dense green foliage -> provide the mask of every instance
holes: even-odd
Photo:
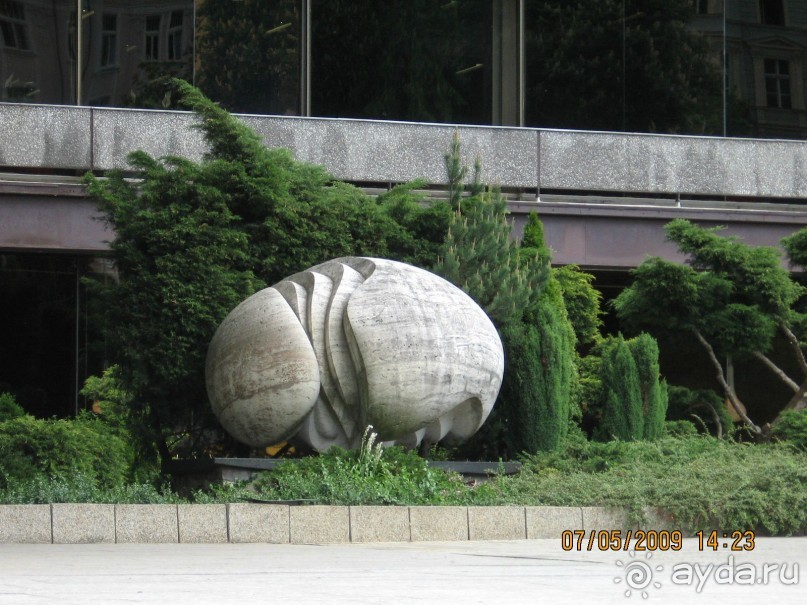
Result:
[[[549,329],[557,318],[551,315],[556,311],[547,305],[539,305],[536,318],[547,321],[543,330],[539,329],[538,324],[511,323],[505,326],[500,334],[507,353],[505,379],[496,405],[500,416],[507,419],[504,435],[504,453],[532,452],[557,449],[563,445],[570,420],[571,382],[574,375],[574,363],[563,354],[568,355],[568,341],[558,341],[564,336]]]
[[[807,534],[807,453],[783,444],[745,444],[696,435],[691,422],[668,423],[670,436],[654,441],[590,443],[579,433],[571,433],[564,449],[527,456],[519,475],[499,476],[479,485],[465,485],[459,476],[429,467],[422,458],[396,448],[380,450],[372,445],[353,452],[335,449],[319,456],[287,462],[249,484],[223,484],[193,495],[193,502],[234,502],[246,499],[270,500],[281,499],[327,504],[595,506],[625,506],[637,520],[646,514],[646,507],[658,507],[672,515],[674,525],[683,530],[714,527],[755,530],[771,535]],[[80,472],[69,476],[50,479],[40,476],[0,489],[0,503],[99,502],[153,503],[187,501],[174,494],[144,484],[104,489]]]
[[[602,418],[598,433],[601,439],[617,439],[627,441],[641,439],[644,434],[644,419],[639,376],[636,364],[629,347],[621,335],[612,340],[604,349],[600,366],[602,390]]]
[[[634,283],[616,298],[615,307],[622,323],[629,329],[645,330],[658,335],[688,339],[702,347],[711,361],[718,384],[736,412],[754,432],[761,434],[762,430],[745,413],[745,407],[728,381],[722,360],[730,356],[738,358],[755,358],[793,390],[793,398],[788,402],[780,402],[778,409],[795,407],[803,400],[807,391],[807,364],[794,330],[802,323],[803,317],[795,311],[795,304],[805,291],[782,266],[779,251],[773,248],[749,246],[732,237],[722,237],[713,229],[704,229],[679,218],[665,226],[666,234],[690,260],[687,266],[652,257],[633,271]],[[785,335],[792,356],[804,375],[795,381],[768,356],[777,331]]]
[[[532,339],[535,349],[531,354],[535,356],[529,360],[533,367],[531,372],[522,372],[521,379],[524,383],[521,393],[513,393],[512,397],[525,412],[514,415],[519,421],[513,430],[525,434],[517,451],[533,452],[558,449],[563,446],[571,418],[573,393],[576,386],[576,372],[575,331],[567,315],[561,287],[555,277],[555,273],[550,267],[551,253],[545,241],[542,224],[535,213],[530,213],[519,252],[521,260],[534,259],[548,269],[547,279],[537,301],[524,312],[523,322],[528,343]],[[509,371],[519,371],[518,365],[526,362],[519,358],[520,351],[509,351],[511,366]],[[531,415],[536,416],[532,422],[524,422]],[[527,398],[529,391],[534,391],[533,397]],[[526,411],[530,408],[535,408],[531,413]]]
[[[267,499],[279,498],[310,500],[320,503],[365,504],[376,503],[425,504],[567,506],[626,506],[637,519],[646,514],[646,507],[659,507],[673,515],[675,526],[684,530],[711,527],[753,529],[770,534],[802,534],[807,532],[807,492],[802,488],[807,480],[807,454],[786,446],[766,444],[749,445],[692,434],[694,427],[685,421],[686,430],[674,429],[684,436],[651,441],[590,443],[579,434],[571,434],[564,449],[527,456],[519,475],[499,476],[489,482],[466,488],[455,475],[442,475],[411,454],[385,449],[375,464],[361,466],[359,452],[349,453],[337,450],[295,464],[290,462],[260,479],[246,492],[243,487],[222,490],[217,496],[226,501],[247,494]]]
[[[540,259],[519,256],[519,244],[510,238],[511,225],[506,218],[506,208],[504,199],[497,191],[491,190],[462,200],[461,206],[455,210],[450,221],[441,256],[434,268],[435,272],[462,288],[485,310],[498,327],[510,321],[518,321],[526,308],[535,303],[548,276],[548,269]]]
[[[65,475],[47,476],[38,474],[28,478],[21,478],[6,487],[0,487],[0,504],[40,504],[63,503],[104,503],[149,504],[175,503],[182,502],[182,498],[167,488],[159,489],[150,483],[126,483],[110,487],[100,484],[94,475],[78,472]]]
[[[100,376],[90,376],[79,393],[90,401],[96,414],[95,418],[106,425],[110,431],[124,439],[133,448],[135,461],[132,471],[132,479],[136,482],[150,483],[156,479],[159,471],[159,458],[155,446],[155,438],[148,424],[143,422],[136,409],[132,405],[132,395],[122,386],[119,366],[111,366]]]
[[[510,239],[511,226],[507,220],[504,199],[495,191],[484,191],[479,182],[479,163],[475,166],[473,182],[466,186],[462,183],[468,171],[461,165],[459,143],[456,136],[446,162],[450,186],[450,201],[455,210],[436,271],[468,292],[487,312],[500,329],[506,360],[504,380],[496,406],[485,426],[464,450],[465,455],[511,456],[521,451],[533,452],[562,447],[569,422],[576,376],[575,361],[575,333],[566,313],[561,287],[553,277],[550,265],[551,254],[543,236],[543,226],[535,213],[531,214],[520,244]]]
[[[455,210],[436,272],[461,287],[485,309],[499,329],[505,353],[505,373],[500,394],[493,412],[483,428],[462,451],[467,455],[488,457],[511,456],[521,451],[533,452],[561,447],[569,423],[575,377],[575,333],[566,313],[561,288],[552,276],[549,249],[544,240],[542,224],[535,213],[531,215],[520,244],[511,239],[511,226],[507,220],[504,199],[495,191],[484,191],[479,182],[479,163],[475,167],[473,181],[467,186],[462,183],[468,171],[461,165],[459,143],[455,137],[450,153],[445,157],[450,186],[450,201]]]
[[[148,419],[157,435],[192,425],[191,414],[202,424],[207,410],[203,374],[206,345],[222,318],[244,298],[253,292],[260,283],[248,268],[248,242],[246,236],[234,227],[235,218],[227,207],[226,197],[217,186],[215,177],[189,161],[177,159],[158,162],[142,153],[130,155],[131,166],[144,176],[139,191],[126,183],[121,174],[113,175],[108,182],[89,177],[90,192],[95,196],[117,235],[111,246],[120,277],[118,282],[89,281],[95,295],[97,313],[102,314],[111,355],[121,368],[121,378],[133,395],[141,418]]]
[[[20,417],[25,415],[25,411],[17,402],[11,393],[0,393],[0,422]]]
[[[468,168],[462,164],[459,139],[455,133],[450,150],[445,157],[452,214],[438,260],[434,267],[435,272],[460,287],[484,309],[496,325],[500,327],[511,321],[521,321],[525,309],[537,301],[550,274],[546,255],[522,252],[518,242],[511,238],[512,225],[508,220],[505,200],[497,189],[485,189],[481,184],[480,165],[477,159],[472,182],[465,184]]]
[[[658,356],[659,352],[657,342],[649,334],[642,334],[635,338],[626,340],[621,335],[604,339],[585,357],[580,360],[581,401],[583,414],[590,433],[601,440],[616,438],[622,440],[656,439],[662,436],[668,405],[668,388],[666,382],[660,377]]]
[[[793,445],[803,450],[807,451],[807,410],[789,410],[782,413],[779,418],[777,423],[772,427],[772,434],[776,439]]]
[[[134,450],[124,436],[101,420],[88,413],[74,420],[60,419],[37,419],[27,415],[0,422],[0,487],[6,488],[38,478],[66,478],[79,473],[91,478],[101,488],[112,488],[121,486],[131,479],[136,462]]]
[[[593,287],[594,276],[581,270],[575,265],[566,265],[561,267],[553,268],[552,273],[560,286],[568,318],[574,329],[577,343],[579,347],[590,345],[596,342],[601,338],[600,331],[602,324],[601,317],[603,313],[601,309],[602,293]]]
[[[694,421],[715,436],[720,437],[729,432],[733,424],[732,419],[727,410],[723,400],[715,391],[702,389],[691,389],[677,385],[668,385],[668,407],[667,416],[668,420],[687,420]]]
[[[633,339],[628,340],[627,344],[636,365],[638,375],[640,396],[642,404],[643,427],[642,438],[652,440],[662,437],[668,404],[668,388],[666,382],[660,378],[659,363],[659,350],[657,342],[649,334],[643,333]]]
[[[668,437],[652,442],[589,442],[581,437],[570,439],[566,451],[531,457],[519,475],[499,482],[502,492],[499,501],[523,504],[568,506],[611,505],[628,505],[638,517],[646,506],[659,507],[673,515],[675,526],[683,528],[729,527],[739,529],[754,529],[769,534],[803,534],[807,532],[807,492],[804,488],[807,477],[807,455],[777,444],[745,444],[703,436],[690,436],[675,438]]]
[[[439,504],[459,501],[465,489],[459,477],[428,466],[427,461],[412,452],[406,452],[399,448],[386,448],[369,464],[363,459],[361,450],[348,451],[335,448],[324,456],[282,463],[277,469],[260,477],[253,486],[262,498],[273,500],[306,499],[312,503],[345,505],[361,502],[365,504],[413,504]]]

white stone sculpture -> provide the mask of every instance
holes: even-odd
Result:
[[[349,448],[358,447],[364,428],[371,424],[381,440],[414,447],[425,438],[432,442],[465,440],[477,431],[490,413],[503,379],[503,348],[496,329],[482,309],[461,290],[433,273],[399,262],[371,258],[347,257],[332,260],[290,277],[249,297],[234,309],[221,324],[211,342],[206,363],[207,390],[214,411],[227,432],[250,446],[261,447],[295,438],[322,452],[334,444]]]

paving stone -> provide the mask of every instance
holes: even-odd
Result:
[[[119,504],[115,506],[116,524],[116,542],[121,543],[178,543],[178,528],[177,505],[165,504]]]
[[[62,544],[115,543],[116,537],[115,514],[115,504],[74,503],[52,504],[53,543]]]
[[[503,540],[526,539],[525,507],[513,506],[473,506],[468,508],[469,540]]]
[[[289,543],[289,505],[241,503],[227,504],[229,535],[230,542],[237,543]]]
[[[596,530],[618,530],[625,531],[629,529],[637,529],[637,524],[631,521],[627,509],[619,507],[582,507],[583,522],[582,527],[585,531]]]
[[[646,507],[643,509],[644,519],[638,526],[642,529],[664,531],[683,530],[680,524],[675,523],[671,514],[657,507]]]
[[[467,507],[455,506],[413,506],[409,508],[411,541],[468,541],[468,514]]]
[[[52,543],[51,509],[50,505],[0,505],[0,543]]]
[[[573,531],[583,529],[582,510],[578,507],[540,506],[526,507],[526,526],[528,539],[560,539],[562,532],[569,530]]]
[[[183,543],[228,543],[227,517],[226,504],[179,504],[178,509],[178,525],[179,541]]]
[[[316,505],[312,506],[290,506],[290,541],[294,544],[312,544],[345,543],[350,542],[350,527],[349,506],[325,506]]]
[[[350,538],[352,542],[406,542],[410,541],[409,507],[397,506],[350,506]]]

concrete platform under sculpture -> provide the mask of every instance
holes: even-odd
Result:
[[[217,331],[208,350],[206,374],[208,392],[215,415],[232,435],[251,446],[261,447],[294,437],[321,451],[333,446],[358,447],[366,425],[373,425],[381,440],[416,446],[422,439],[460,441],[474,434],[489,415],[501,384],[504,363],[502,346],[497,331],[483,310],[459,288],[427,271],[395,261],[345,256],[310,268],[248,298],[229,314]]]

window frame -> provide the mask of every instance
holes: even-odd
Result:
[[[32,51],[30,36],[28,35],[27,20],[25,12],[25,4],[17,0],[0,0],[0,41],[2,44],[2,48],[20,51]],[[19,14],[12,14],[16,10]],[[9,38],[11,38],[11,44],[9,44]]]
[[[99,67],[102,69],[118,68],[119,62],[118,43],[119,43],[119,24],[118,14],[114,12],[104,12],[100,18],[100,32]],[[107,29],[107,19],[114,20],[114,29]]]

